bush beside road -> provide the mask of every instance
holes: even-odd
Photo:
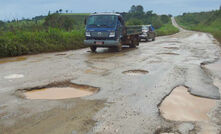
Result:
[[[163,26],[156,30],[157,36],[161,36],[174,34],[180,31],[179,30],[179,29],[173,26],[171,21],[168,23],[163,25]]]

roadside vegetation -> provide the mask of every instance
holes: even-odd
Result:
[[[173,26],[171,20],[169,20],[171,21],[166,24],[162,24],[164,25],[162,26],[158,29],[156,30],[157,36],[160,36],[171,35],[175,33],[179,32],[179,29]]]
[[[83,42],[84,36],[83,23],[80,22],[71,17],[54,13],[55,14],[50,14],[42,19],[36,19],[36,17],[31,20],[19,20],[21,21],[14,20],[10,22],[0,22],[0,57],[16,56],[28,54],[34,54],[44,52],[62,51],[82,48],[84,47]]]
[[[85,47],[83,44],[84,36],[84,19],[91,14],[87,13],[68,13],[68,10],[64,11],[63,12],[61,8],[54,13],[49,12],[47,16],[37,16],[31,19],[14,20],[5,22],[0,20],[0,57],[16,56],[28,54],[34,54],[44,52],[62,51],[69,50],[77,49]],[[170,20],[171,15],[158,15],[150,11],[144,12],[143,6],[137,5],[139,6],[132,6],[129,12],[120,13],[125,19],[127,25],[143,25],[152,24],[155,28],[158,35],[165,35],[172,34],[178,32],[176,28],[172,26],[171,19]]]
[[[133,5],[128,13],[121,13],[125,19],[127,25],[145,25],[152,24],[155,29],[158,36],[169,35],[179,32],[179,30],[175,27],[172,24],[171,19],[172,15],[158,15],[154,13],[152,12],[154,11],[150,11],[144,12],[144,11],[143,7],[139,5],[137,6]]]
[[[178,24],[187,29],[192,30],[204,32],[208,32],[211,33],[221,44],[221,9],[219,10],[206,12],[194,13],[185,13],[182,15],[178,16],[175,18]]]

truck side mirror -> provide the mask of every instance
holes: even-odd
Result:
[[[84,22],[85,26],[86,25],[87,19],[85,17]]]
[[[118,16],[118,19],[121,24],[124,25],[124,22],[122,18]]]

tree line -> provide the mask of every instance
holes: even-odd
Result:
[[[160,28],[163,24],[168,24],[166,23],[170,22],[170,17],[171,19],[172,15],[158,15],[152,11],[153,10],[147,11],[145,13],[143,6],[141,5],[136,5],[138,6],[133,5],[130,9],[129,12],[125,12],[121,13],[125,20],[126,20],[126,24],[129,25],[137,25],[152,24],[156,29]]]

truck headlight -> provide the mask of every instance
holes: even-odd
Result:
[[[110,32],[109,37],[115,37],[115,32],[113,31],[114,32]]]
[[[90,37],[91,36],[90,32],[86,32],[85,35],[86,37]]]

